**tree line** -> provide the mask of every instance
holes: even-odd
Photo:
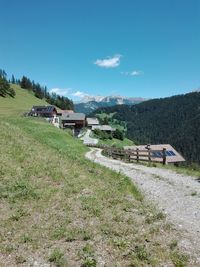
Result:
[[[15,78],[14,74],[13,76],[12,74],[11,79],[7,79],[7,75],[5,71],[4,70],[0,70],[0,96],[6,97],[4,96],[9,95],[13,97],[15,96],[15,91],[11,88],[10,84],[14,84],[18,85],[23,89],[27,90],[32,91],[37,98],[41,99],[45,99],[49,104],[54,105],[64,110],[67,109],[73,110],[74,106],[73,101],[66,97],[58,95],[54,93],[49,93],[47,87],[39,84],[29,78],[25,76],[24,76],[20,79]]]
[[[127,137],[129,138],[138,144],[170,144],[185,157],[188,163],[197,162],[195,163],[200,163],[200,92],[194,92],[183,95],[181,95],[160,99],[155,99],[143,102],[139,104],[131,106],[124,105],[120,105],[112,107],[97,109],[95,113],[115,113],[113,117],[114,118],[120,121],[126,122],[127,128]]]

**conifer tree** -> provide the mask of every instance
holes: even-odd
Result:
[[[17,83],[16,82],[14,75],[12,73],[11,82],[13,84]]]

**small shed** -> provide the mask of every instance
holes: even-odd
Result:
[[[164,149],[166,149],[165,153],[166,157],[166,163],[169,164],[174,164],[182,162],[185,162],[185,160],[180,153],[179,153],[169,144],[158,144],[154,145],[146,145],[130,146],[126,146],[123,148],[128,149],[135,149],[144,150],[142,151],[150,149],[151,151],[151,155],[153,156],[152,160],[158,162],[162,162],[163,158],[163,155],[161,151]]]
[[[88,118],[86,119],[86,123],[88,128],[92,128],[92,126],[96,126],[99,125],[99,121],[98,118],[94,118],[96,117],[92,118]]]
[[[102,131],[104,131],[108,133],[114,133],[112,132],[116,131],[116,129],[111,127],[110,125],[95,125],[97,126],[92,126],[92,130],[98,129]]]

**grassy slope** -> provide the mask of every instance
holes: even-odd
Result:
[[[0,115],[7,114],[9,115],[18,114],[18,115],[30,110],[33,105],[45,105],[48,103],[43,100],[37,98],[32,94],[34,93],[27,91],[29,90],[23,89],[17,85],[12,85],[12,88],[15,90],[16,94],[15,98],[8,97],[4,98],[0,97]]]
[[[105,262],[106,266],[158,266],[161,262],[169,265],[171,261],[177,266],[185,266],[177,264],[185,262],[185,258],[178,252],[175,240],[176,234],[165,221],[162,214],[146,204],[140,193],[126,177],[86,160],[84,156],[86,149],[80,142],[74,139],[66,133],[41,120],[21,117],[14,115],[10,117],[2,116],[0,123],[0,206],[0,266],[29,266],[35,260],[41,264],[51,261],[54,266],[95,266],[101,262]],[[14,104],[13,115],[15,107],[19,113],[18,105]]]
[[[132,141],[129,139],[125,138],[123,141],[118,139],[112,138],[114,139],[109,140],[111,139],[103,140],[99,140],[99,144],[106,145],[115,146],[121,148],[125,146],[129,146],[134,145],[133,141]]]

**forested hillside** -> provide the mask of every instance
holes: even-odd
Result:
[[[175,147],[180,152],[181,152],[188,162],[196,162],[200,163],[200,92],[194,92],[183,95],[179,95],[167,98],[150,100],[133,106],[128,106],[124,105],[98,109],[95,113],[105,112],[106,113],[116,113],[112,118],[127,122],[127,137],[135,141],[143,144],[148,143],[156,144],[161,143],[169,143]]]

